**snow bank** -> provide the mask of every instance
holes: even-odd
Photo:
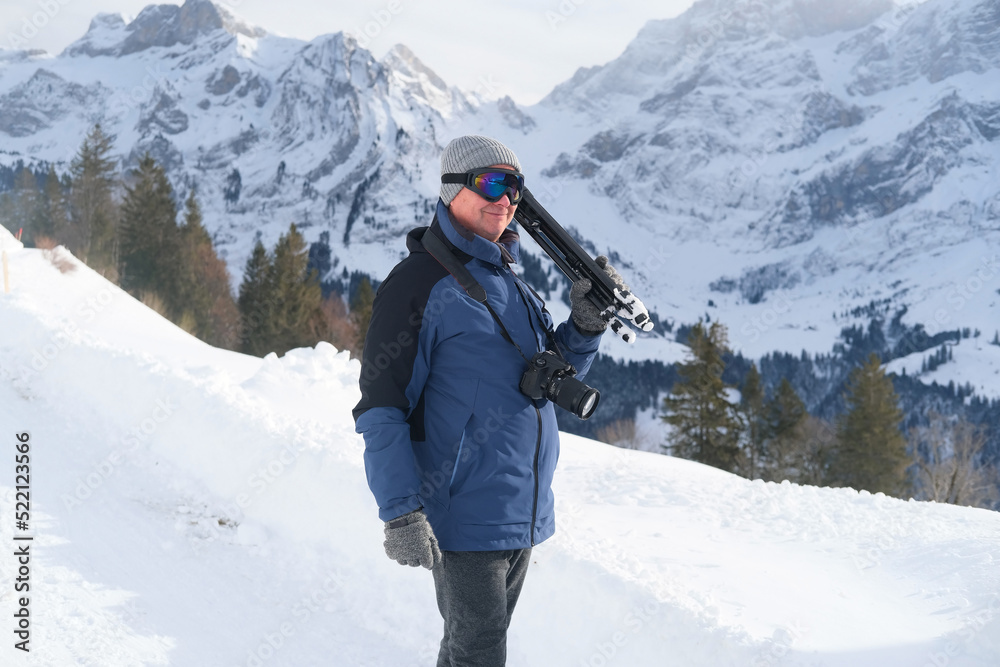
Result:
[[[32,654],[1,647],[4,664],[59,665],[433,665],[440,629],[429,572],[401,567],[385,558],[376,508],[365,484],[361,443],[349,413],[357,399],[358,363],[326,344],[262,360],[212,348],[184,333],[79,263],[63,273],[40,251],[8,248],[14,290],[0,297],[0,420],[4,433],[32,432]],[[672,665],[991,666],[1000,662],[1000,515],[987,511],[911,502],[841,490],[750,482],[688,461],[616,449],[566,434],[556,482],[558,535],[533,551],[531,571],[510,632],[510,666]],[[0,516],[11,517],[14,503],[14,459],[9,446],[0,468]],[[15,559],[0,556],[0,614],[11,619],[16,602],[11,583]],[[0,520],[0,540],[13,545],[14,522]]]

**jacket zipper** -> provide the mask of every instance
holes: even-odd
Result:
[[[534,474],[534,491],[530,540],[532,548],[536,545],[534,539],[539,489],[539,459],[541,438],[542,426],[542,420],[540,410],[535,406],[538,423],[538,430],[537,434],[533,468]]]
[[[538,407],[534,406],[536,412],[538,427],[533,465],[534,481],[532,516],[530,530],[530,543],[533,548],[536,544],[534,539],[537,516],[537,511],[539,488],[539,461],[542,430],[542,420],[541,413]],[[518,284],[518,279],[509,267],[505,267],[509,277],[518,293],[525,307],[529,325],[536,338],[536,346],[538,334],[532,316],[533,309],[529,304],[527,298]],[[540,322],[545,323],[539,315]]]

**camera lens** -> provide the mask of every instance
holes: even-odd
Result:
[[[596,409],[601,395],[597,390],[570,376],[563,375],[558,377],[553,377],[548,387],[549,398],[558,406],[569,411],[578,417],[585,420],[591,417]]]

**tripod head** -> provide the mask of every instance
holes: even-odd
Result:
[[[654,325],[645,307],[635,295],[628,291],[622,291],[600,266],[590,256],[538,202],[526,187],[514,215],[514,219],[541,247],[563,273],[573,282],[586,278],[591,281],[592,287],[587,296],[601,311],[601,316],[615,334],[627,343],[634,343],[636,334],[618,318],[623,318],[642,331],[651,331]]]

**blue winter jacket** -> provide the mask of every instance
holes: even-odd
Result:
[[[554,533],[554,501],[551,486],[560,447],[554,407],[548,400],[533,401],[519,391],[519,381],[528,363],[505,337],[485,306],[471,299],[453,277],[419,243],[424,227],[411,231],[407,238],[408,256],[393,269],[377,290],[363,354],[360,382],[362,397],[354,411],[357,432],[364,434],[366,474],[384,522],[423,507],[442,549],[460,551],[504,550],[530,547]],[[517,234],[508,228],[498,244],[474,235],[463,236],[452,224],[441,200],[433,224],[487,293],[487,299],[527,358],[547,347],[546,328],[553,324],[541,301],[507,267],[518,258]],[[582,334],[569,319],[555,330],[555,339],[564,356],[583,376],[592,364],[601,337]]]

